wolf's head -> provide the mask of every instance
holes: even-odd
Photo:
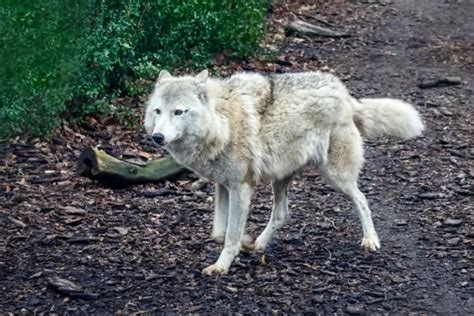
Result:
[[[152,136],[153,140],[160,145],[167,145],[178,142],[185,138],[193,137],[198,139],[205,136],[206,123],[210,113],[207,96],[206,87],[206,83],[208,79],[208,74],[207,69],[195,76],[172,77],[169,72],[164,70],[160,72],[154,91],[148,102],[145,117],[145,127],[148,134]]]

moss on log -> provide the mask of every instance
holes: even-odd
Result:
[[[86,148],[80,155],[77,164],[77,174],[92,179],[97,180],[107,185],[116,186],[122,186],[132,184],[155,182],[174,176],[187,170],[179,164],[170,156],[148,162],[147,164],[143,165],[121,160],[111,156],[102,150],[95,148]]]

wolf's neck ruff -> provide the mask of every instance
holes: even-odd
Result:
[[[224,152],[230,141],[230,130],[228,122],[228,118],[217,112],[215,108],[216,105],[210,100],[208,104],[208,111],[206,122],[202,127],[204,132],[202,134],[190,135],[181,141],[174,144],[170,144],[167,148],[177,161],[178,161],[184,165],[194,165],[194,162],[199,161],[214,161],[218,156]]]

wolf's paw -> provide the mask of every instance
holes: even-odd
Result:
[[[268,245],[263,245],[256,242],[253,245],[253,250],[258,253],[262,253],[265,252],[266,246]]]
[[[254,247],[253,249],[254,242],[253,241],[253,237],[247,234],[244,234],[241,241],[241,250],[243,250],[249,252],[253,251]]]
[[[261,253],[265,252],[266,246],[267,248],[267,243],[262,242],[262,241],[257,238],[253,244],[252,246],[252,250],[255,252]]]
[[[216,263],[212,265],[211,265],[206,268],[202,270],[202,274],[205,275],[209,276],[214,275],[224,275],[228,273],[228,268],[221,266]]]
[[[217,235],[212,235],[212,239],[218,243],[220,244],[224,244],[225,238],[225,234],[221,234]]]
[[[380,247],[380,243],[377,235],[372,235],[363,238],[361,244],[362,248],[373,251],[377,251]]]

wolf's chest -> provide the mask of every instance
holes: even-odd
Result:
[[[209,181],[224,184],[228,182],[232,172],[228,172],[229,168],[221,159],[207,160],[201,160],[196,158],[195,156],[193,160],[190,156],[185,156],[171,153],[175,160],[184,166],[188,169],[194,172],[200,176],[209,180]]]

